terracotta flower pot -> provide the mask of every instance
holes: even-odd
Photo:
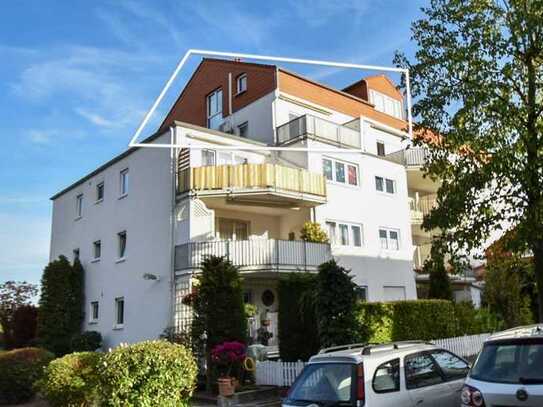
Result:
[[[232,380],[233,379],[229,377],[225,377],[223,378],[219,378],[218,381],[219,394],[222,396],[230,396],[234,394],[234,388]]]

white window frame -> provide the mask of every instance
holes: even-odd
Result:
[[[99,301],[91,301],[90,303],[89,322],[90,323],[97,323],[99,320],[99,311],[100,313],[99,305]],[[94,308],[96,305],[96,318],[95,315],[95,308]]]
[[[375,109],[390,116],[403,120],[403,102],[375,90],[370,89],[369,96],[370,94],[370,101],[375,107]],[[392,105],[392,111],[389,109],[387,109],[387,103]]]
[[[360,223],[356,223],[337,220],[328,219],[325,222],[326,232],[329,238],[331,245],[336,246],[356,248],[360,248],[364,247],[364,234],[363,225]],[[341,232],[340,234],[341,225],[347,227],[348,234],[347,237],[348,241],[346,245],[341,242]],[[360,231],[360,246],[354,244],[354,235],[353,226],[354,228],[358,227]],[[333,232],[331,229],[333,226]]]
[[[93,261],[98,261],[101,259],[102,249],[101,240],[97,240],[93,242]],[[98,257],[97,255],[98,252]]]
[[[375,189],[378,193],[387,195],[389,196],[397,194],[398,190],[397,189],[397,184],[395,179],[393,179],[380,175],[375,175],[374,179]],[[379,190],[377,187],[377,178],[379,178],[383,180],[383,190]],[[387,189],[387,181],[388,181],[392,182],[393,188],[393,192],[388,192]]]
[[[125,229],[117,234],[117,238],[118,248],[117,247],[118,261],[120,261],[125,260],[126,256],[127,242],[127,233]],[[122,238],[124,235],[124,248],[122,248]]]
[[[105,185],[104,181],[102,181],[96,184],[96,199],[95,203],[99,203],[103,201],[104,199],[105,189]],[[100,198],[100,188],[102,192],[102,196]]]
[[[355,188],[360,186],[360,174],[359,165],[355,163],[347,161],[341,160],[327,156],[323,156],[321,162],[322,169],[322,173],[325,178],[327,182],[331,182],[336,184]],[[324,174],[324,160],[331,161],[332,163],[332,179],[328,179]],[[338,181],[337,179],[336,164],[338,163],[344,165],[344,171],[345,181]],[[349,176],[348,167],[353,166],[356,171],[356,184],[349,183]]]
[[[217,165],[217,154],[215,150],[209,149],[202,149],[201,152],[201,165],[204,166],[213,166]],[[213,163],[211,164],[206,163],[204,159],[204,155],[206,154],[211,154],[213,158]]]
[[[237,95],[247,91],[248,83],[247,74],[245,73],[241,73],[243,74],[238,75],[236,79]]]
[[[223,93],[222,87],[216,89],[210,93],[206,97],[206,120],[207,128],[212,129],[218,130],[223,120],[223,108],[222,104],[223,100]],[[216,105],[217,111],[212,113],[211,110],[211,105],[214,97],[216,97]],[[211,123],[216,117],[220,117],[220,124],[212,128]]]
[[[124,197],[128,195],[129,185],[129,168],[123,168],[119,173],[119,196],[120,198]]]
[[[115,300],[115,323],[114,328],[117,329],[121,329],[124,327],[125,321],[125,309],[126,311],[125,305],[125,301],[124,297],[116,297]],[[122,320],[123,321],[119,322],[119,305],[122,301],[123,306],[122,307]]]
[[[383,227],[379,227],[378,233],[379,243],[381,250],[394,251],[399,251],[401,248],[401,241],[400,230],[396,228]],[[397,235],[397,248],[392,248],[392,245],[393,239],[391,239],[391,233],[396,233]],[[383,247],[383,243],[381,239],[381,231],[385,231],[386,233],[386,243],[385,247]]]
[[[250,122],[246,121],[237,126],[238,129],[238,133],[239,137],[248,138],[249,130],[249,123]],[[245,128],[245,136],[243,136],[241,130],[243,128]]]
[[[76,216],[75,218],[76,220],[82,218],[83,204],[84,194],[82,193],[76,195],[75,206]]]

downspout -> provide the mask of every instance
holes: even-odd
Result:
[[[175,310],[176,290],[175,267],[175,224],[176,218],[175,214],[176,206],[177,181],[176,148],[172,145],[176,144],[175,130],[174,126],[170,126],[170,143],[172,146],[170,149],[171,169],[171,202],[170,225],[170,269],[171,273],[170,280],[171,300],[170,307],[170,327],[175,328]]]

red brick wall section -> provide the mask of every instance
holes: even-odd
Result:
[[[275,66],[214,59],[203,59],[160,127],[160,131],[168,128],[175,120],[182,121],[201,126],[206,127],[207,116],[206,111],[207,107],[206,96],[221,86],[223,91],[223,117],[228,116],[228,75],[232,72],[232,111],[235,112],[240,109],[271,92],[276,88]],[[237,95],[237,87],[236,78],[244,72],[247,76],[247,91]]]

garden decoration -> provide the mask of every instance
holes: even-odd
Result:
[[[241,375],[241,369],[246,357],[246,348],[245,344],[235,341],[230,342],[224,342],[214,347],[211,352],[211,360],[218,370],[219,374],[218,385],[220,395],[227,396],[232,395],[237,387],[239,387],[239,378]]]

